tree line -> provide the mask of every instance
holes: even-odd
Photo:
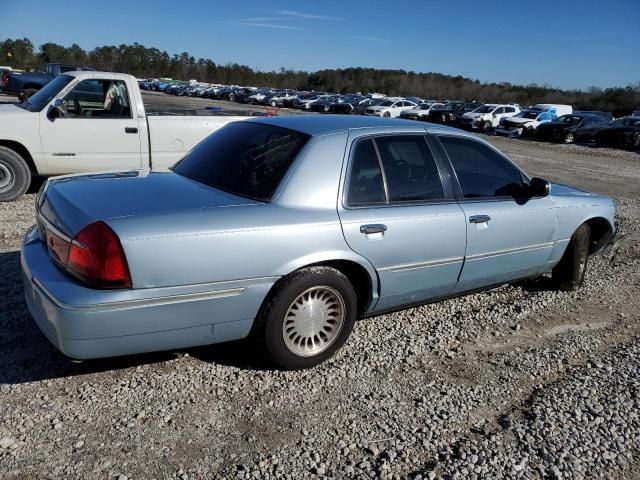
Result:
[[[436,73],[420,73],[411,71],[365,68],[326,69],[315,72],[296,71],[283,68],[277,71],[259,71],[238,63],[216,64],[212,59],[196,58],[187,52],[172,55],[156,48],[148,48],[138,43],[104,46],[87,51],[76,44],[67,47],[51,42],[40,45],[37,49],[28,38],[3,40],[0,44],[0,64],[26,70],[37,70],[45,63],[54,62],[93,67],[99,70],[127,73],[140,78],[152,78],[165,77],[184,80],[195,79],[203,82],[233,85],[246,85],[321,91],[336,93],[369,93],[378,92],[394,96],[417,96],[428,99],[455,99],[484,102],[513,102],[525,105],[536,103],[556,103],[569,104],[580,110],[601,110],[613,112],[616,116],[628,114],[640,107],[640,82],[625,87],[605,88],[592,87],[587,90],[566,90],[533,84],[525,85],[514,85],[508,82],[496,83],[485,83],[473,79]]]

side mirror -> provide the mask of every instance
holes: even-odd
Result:
[[[47,117],[52,121],[56,118],[63,118],[67,116],[67,108],[66,101],[59,98],[54,100],[53,104],[49,108],[47,113]]]
[[[549,181],[541,178],[536,177],[531,179],[529,187],[529,193],[531,197],[545,197],[549,195],[551,189],[551,185]]]

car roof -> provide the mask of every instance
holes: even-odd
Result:
[[[464,133],[460,130],[444,126],[410,120],[369,116],[324,115],[292,115],[268,117],[258,117],[247,121],[272,125],[299,131],[314,136],[353,129],[370,128],[382,128],[413,129],[421,127],[431,131],[446,131]]]

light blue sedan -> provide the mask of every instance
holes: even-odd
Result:
[[[37,197],[37,224],[25,236],[22,255],[26,301],[34,319],[53,345],[70,357],[84,359],[182,348],[253,337],[270,361],[285,369],[313,367],[334,354],[349,337],[356,319],[443,299],[549,273],[559,289],[574,289],[583,281],[588,256],[602,250],[615,234],[612,199],[530,177],[490,144],[460,130],[403,120],[328,115],[264,118],[232,123],[205,139],[169,172],[142,171],[60,177],[47,182]]]

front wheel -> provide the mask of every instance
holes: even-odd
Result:
[[[573,132],[567,132],[564,138],[564,143],[569,144],[574,143],[575,139],[575,136]]]
[[[488,120],[483,123],[483,127],[482,129],[484,133],[488,133],[491,129],[492,128],[492,124],[490,120],[489,122]]]
[[[552,280],[554,284],[558,289],[568,291],[575,290],[583,283],[586,271],[588,259],[591,234],[591,230],[589,225],[585,223],[580,226],[574,233],[561,260],[552,270]]]
[[[18,153],[8,148],[0,146],[0,201],[12,201],[24,194],[30,185],[31,175],[30,169],[24,160]]]
[[[390,112],[387,111],[383,113],[383,117],[388,118],[390,117]]]
[[[357,311],[357,299],[352,285],[342,273],[332,268],[319,266],[301,269],[279,281],[261,308],[254,329],[259,348],[271,362],[281,368],[288,370],[310,368],[328,359],[345,343],[353,328]]]

